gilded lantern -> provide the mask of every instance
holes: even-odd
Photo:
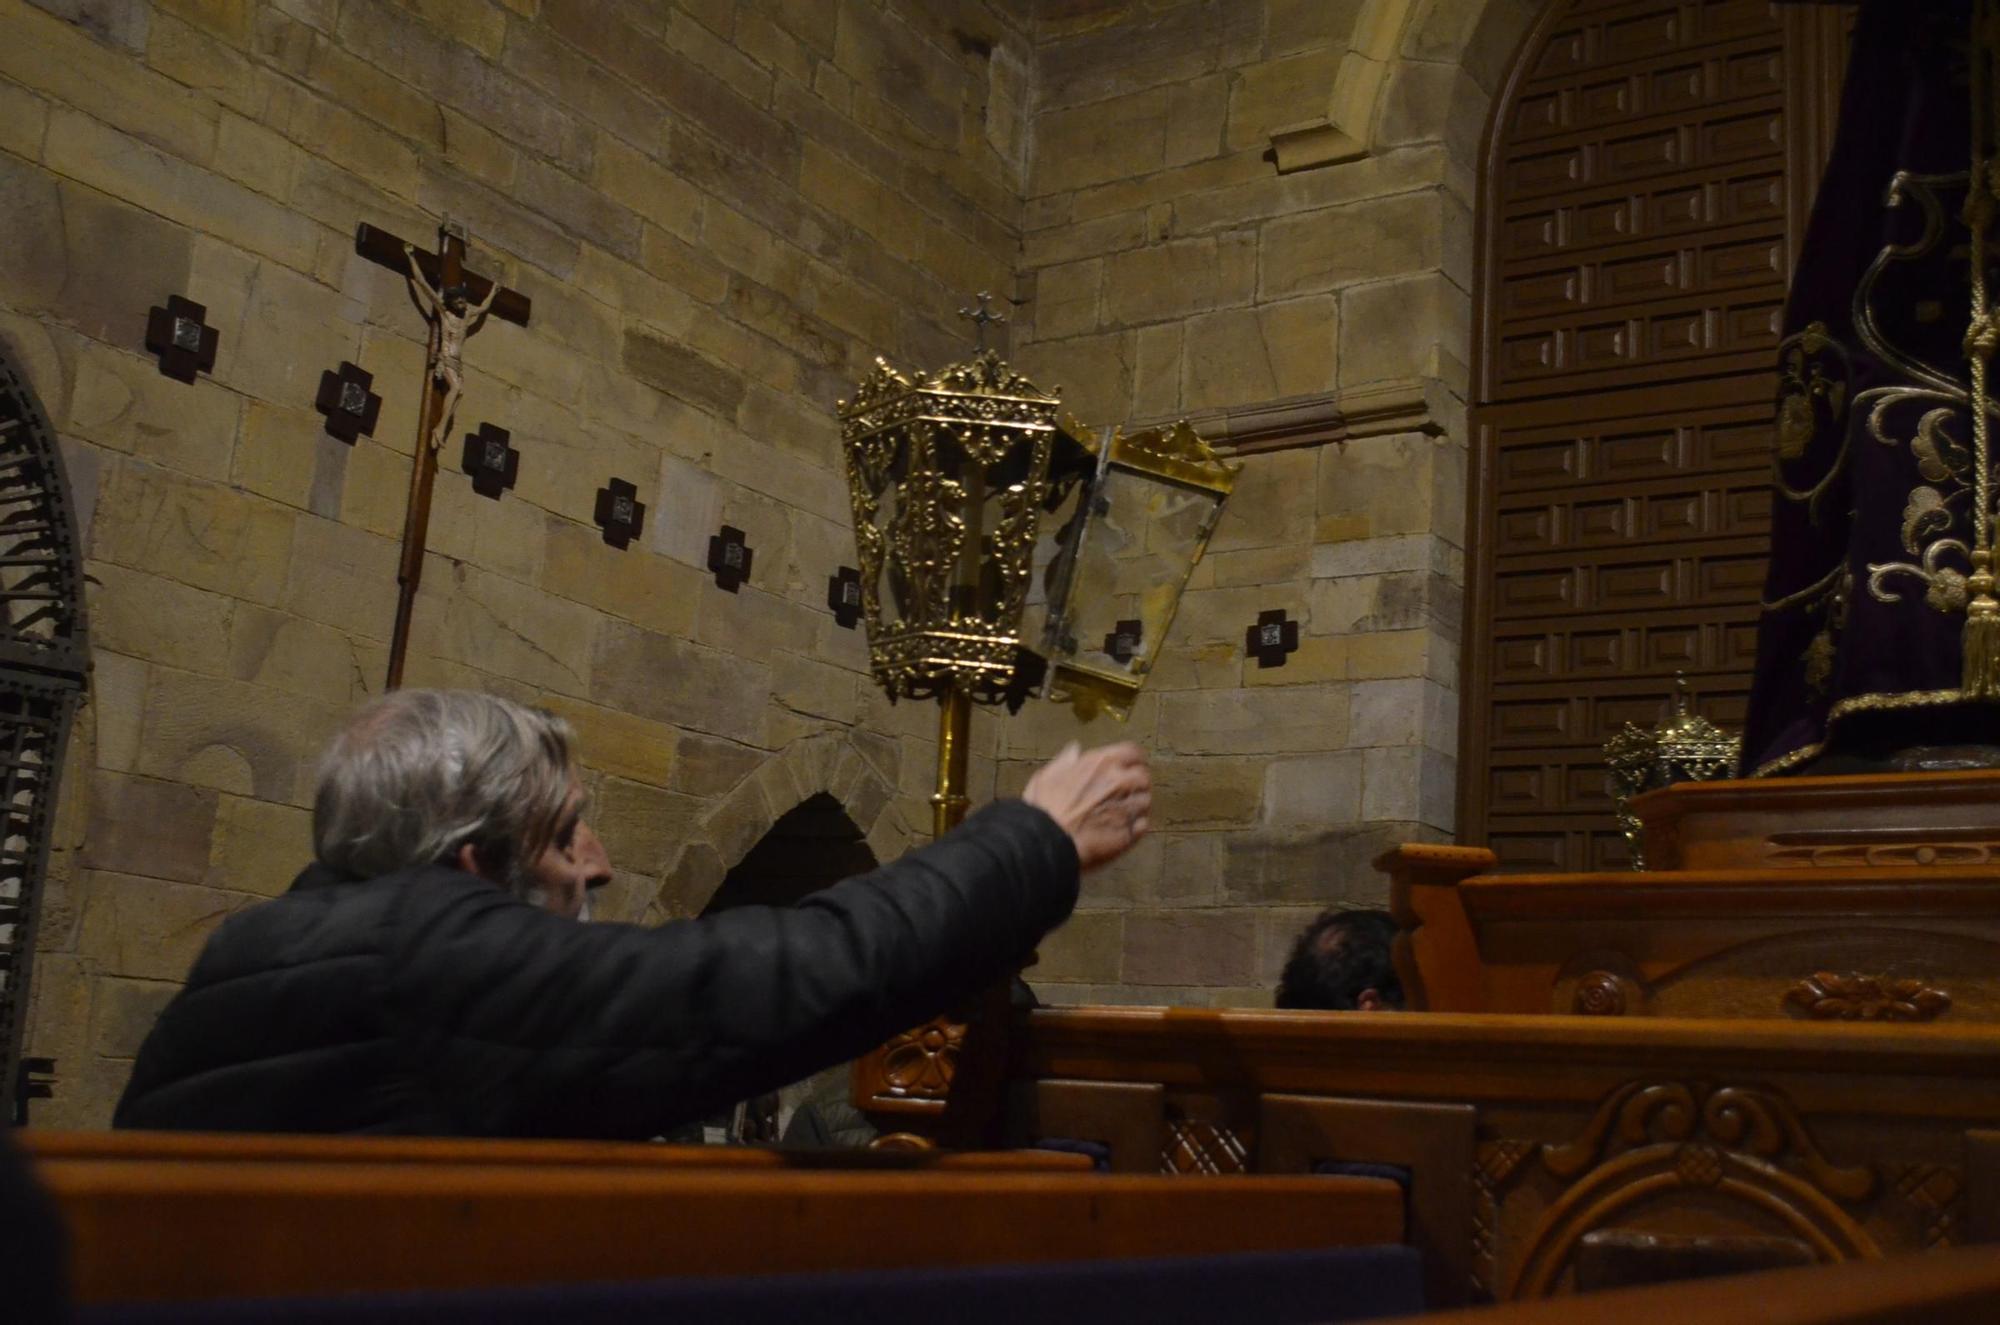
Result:
[[[1059,397],[1038,388],[989,351],[933,374],[902,374],[880,358],[851,401],[840,402],[844,452],[873,672],[892,697],[927,697],[957,690],[985,703],[1020,694],[1020,681],[1039,671],[1039,661],[1023,651],[1020,631],[1043,509],[1052,492],[1051,461],[1059,446]]]

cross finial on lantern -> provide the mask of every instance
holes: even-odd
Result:
[[[976,296],[976,307],[962,307],[959,311],[959,316],[976,323],[979,350],[983,352],[986,348],[986,332],[988,324],[999,324],[1007,322],[1005,315],[993,311],[990,306],[991,294],[987,291],[979,291]]]

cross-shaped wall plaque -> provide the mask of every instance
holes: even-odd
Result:
[[[646,506],[636,499],[636,486],[614,476],[604,488],[597,491],[593,518],[602,530],[604,542],[623,551],[642,531]]]
[[[828,606],[833,612],[837,626],[846,629],[854,629],[859,621],[862,610],[862,588],[858,569],[842,566],[828,581]]]
[[[466,434],[461,461],[462,469],[472,478],[474,490],[481,495],[496,500],[506,491],[515,487],[519,464],[519,454],[510,444],[510,432],[484,421],[476,432]]]
[[[733,594],[748,579],[754,551],[746,544],[744,531],[725,525],[709,541],[707,567],[714,575],[717,586]]]
[[[1288,655],[1298,650],[1298,624],[1288,619],[1285,609],[1275,609],[1260,613],[1255,623],[1246,629],[1246,654],[1256,658],[1260,668],[1284,666]]]
[[[199,372],[212,372],[219,345],[219,331],[205,324],[206,307],[174,294],[164,307],[154,306],[149,310],[145,347],[158,357],[160,373],[190,385]]]
[[[57,1060],[52,1057],[25,1057],[19,1060],[14,1093],[14,1116],[11,1121],[13,1126],[24,1127],[29,1123],[28,1109],[30,1099],[54,1099],[57,1068]]]
[[[343,361],[338,371],[328,370],[323,372],[315,402],[316,409],[326,417],[325,430],[331,436],[350,445],[361,435],[371,436],[380,412],[381,398],[371,391],[372,375],[351,362]]]
[[[1113,631],[1105,637],[1104,652],[1121,664],[1129,663],[1136,653],[1142,639],[1142,622],[1138,620],[1121,620],[1115,623]]]

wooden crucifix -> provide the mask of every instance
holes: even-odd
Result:
[[[417,306],[430,324],[427,369],[419,414],[419,427],[398,576],[399,596],[390,649],[386,683],[390,690],[401,685],[412,613],[421,578],[439,449],[449,434],[463,383],[461,360],[464,344],[490,314],[525,327],[531,315],[531,299],[465,267],[465,231],[447,220],[440,225],[438,252],[424,252],[397,236],[364,223],[357,227],[355,252],[405,277]]]

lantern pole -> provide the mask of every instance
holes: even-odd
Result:
[[[936,783],[936,790],[931,798],[934,838],[941,838],[962,822],[970,805],[966,792],[967,756],[972,699],[968,692],[954,685],[940,695]]]

